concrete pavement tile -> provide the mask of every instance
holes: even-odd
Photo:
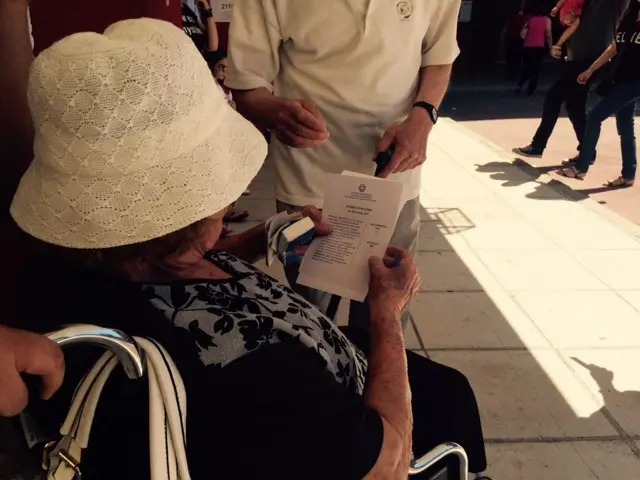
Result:
[[[579,249],[585,249],[640,250],[640,243],[633,236],[608,222],[600,218],[591,218],[581,221],[575,220],[570,217],[560,218],[556,217],[539,226],[541,230],[550,238],[559,245],[570,250]]]
[[[232,230],[232,234],[238,234],[244,232],[264,223],[263,221],[252,221],[250,216],[247,221],[236,223],[232,223],[227,226]],[[240,206],[237,208],[242,209],[242,207]]]
[[[465,199],[490,198],[495,195],[492,191],[471,175],[468,170],[461,168],[452,161],[450,157],[445,154],[432,154],[429,162],[425,163],[422,172],[422,178],[421,189],[428,197],[436,199]]]
[[[421,291],[482,291],[482,278],[490,275],[487,269],[480,263],[475,255],[471,250],[461,248],[454,251],[428,252],[418,252],[416,259],[419,269],[422,282]]]
[[[509,295],[502,291],[493,289],[490,295],[484,292],[426,292],[418,294],[412,305],[413,318],[426,350],[446,348],[550,348],[550,344],[540,333]]]
[[[564,201],[552,201],[533,199],[524,197],[519,200],[510,202],[510,206],[525,218],[532,220],[535,224],[542,225],[546,225],[555,223],[580,222],[598,221],[602,218],[588,208],[585,208],[582,202],[578,202],[565,198]]]
[[[496,195],[490,198],[469,200],[459,199],[452,200],[444,199],[438,199],[432,200],[437,208],[433,212],[434,217],[445,225],[468,228],[488,222],[501,221],[501,222],[522,220],[523,218],[518,212]],[[426,205],[423,201],[422,206]]]
[[[556,250],[484,250],[476,252],[486,267],[508,291],[548,290],[599,290],[606,289],[605,285],[600,281],[585,268],[579,264],[567,253]]]
[[[241,197],[237,202],[235,208],[249,211],[249,215],[248,220],[256,222],[263,222],[272,216],[276,214],[276,204],[274,199],[265,199],[257,198],[252,195],[249,196]]]
[[[475,228],[465,230],[461,234],[468,243],[471,248],[478,250],[499,250],[512,249],[516,250],[531,249],[550,249],[556,246],[552,241],[537,228],[529,222],[523,221],[507,221],[498,222],[497,221],[478,224]]]
[[[515,299],[547,338],[557,348],[577,348],[640,347],[640,313],[614,292],[608,291],[569,291],[567,292],[524,292],[514,294]]]
[[[452,244],[448,241],[451,230],[438,222],[432,221],[421,222],[418,244],[418,251],[443,251],[452,250]]]
[[[640,349],[601,349],[599,350],[566,350],[561,352],[570,366],[593,393],[601,404],[608,410],[627,433],[631,435],[640,435],[640,376],[638,376],[638,366],[640,362]]]
[[[545,184],[544,184],[532,180],[518,185],[507,186],[494,184],[492,191],[494,191],[507,201],[511,203],[521,202],[523,197],[533,200],[539,201],[556,202],[564,202],[566,198],[556,190]]]
[[[520,480],[618,480],[637,478],[640,462],[623,441],[608,441],[606,442],[590,442],[509,444],[488,445],[487,450],[489,467],[488,473],[497,479]]]
[[[420,218],[421,222],[438,222],[441,220],[436,216],[440,209],[440,208],[433,206],[428,199],[423,199],[421,195],[421,203],[422,207],[420,209]]]
[[[429,351],[433,360],[458,369],[468,377],[476,395],[483,420],[485,438],[503,439],[553,437],[605,436],[617,434],[599,410],[601,406],[578,380],[573,372],[555,352],[545,351],[524,352],[520,351],[468,352],[457,351],[453,352]]]
[[[633,250],[629,251],[619,250],[620,251],[610,250],[593,250],[580,252],[579,253],[580,262],[591,272],[597,276],[606,284],[614,290],[640,290],[640,251]]]
[[[405,348],[409,350],[419,350],[422,348],[414,325],[411,323],[404,329],[404,334]],[[413,312],[414,309],[412,305],[411,311]]]
[[[639,312],[640,310],[640,289],[635,291],[622,291],[616,292]]]
[[[423,172],[423,178],[421,190],[428,194],[431,198],[451,200],[454,199],[479,199],[492,198],[496,195],[492,191],[483,186],[480,182],[469,176],[457,176],[451,175],[451,177],[429,178]],[[449,167],[441,167],[448,170]]]

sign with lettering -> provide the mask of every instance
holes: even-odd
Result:
[[[233,6],[233,0],[212,0],[210,4],[215,17],[216,22],[227,23],[231,21]]]

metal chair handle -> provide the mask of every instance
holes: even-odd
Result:
[[[119,330],[104,328],[98,326],[86,324],[68,325],[57,331],[49,333],[45,336],[62,347],[75,344],[86,344],[99,345],[113,352],[118,359],[128,377],[132,379],[140,378],[145,375],[145,357],[141,354],[140,350],[135,342],[130,336]]]
[[[412,460],[409,470],[409,475],[415,475],[421,473],[428,468],[450,455],[458,456],[460,469],[459,480],[468,480],[468,459],[465,450],[458,444],[452,442],[448,443],[442,444],[433,449],[425,455],[416,460]]]

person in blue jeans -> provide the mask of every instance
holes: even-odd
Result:
[[[621,140],[622,166],[621,176],[611,181],[607,182],[606,186],[619,188],[634,186],[637,164],[637,157],[634,121],[636,104],[640,98],[640,0],[635,0],[629,7],[617,32],[615,41],[587,70],[578,76],[577,82],[585,85],[596,71],[613,59],[615,63],[614,82],[610,92],[589,112],[584,136],[581,144],[580,153],[575,161],[567,163],[557,172],[563,176],[580,180],[585,178],[594,155],[601,131],[602,124],[610,115],[615,114],[618,132]]]

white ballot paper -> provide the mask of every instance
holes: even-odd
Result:
[[[363,301],[368,293],[369,281],[369,270],[368,261],[371,256],[383,257],[392,237],[399,211],[403,187],[401,183],[369,176],[357,176],[347,173],[342,175],[332,174],[327,175],[327,185],[330,186],[325,194],[323,206],[323,220],[334,227],[331,235],[314,239],[301,264],[298,283],[313,288],[341,296],[350,300]]]

